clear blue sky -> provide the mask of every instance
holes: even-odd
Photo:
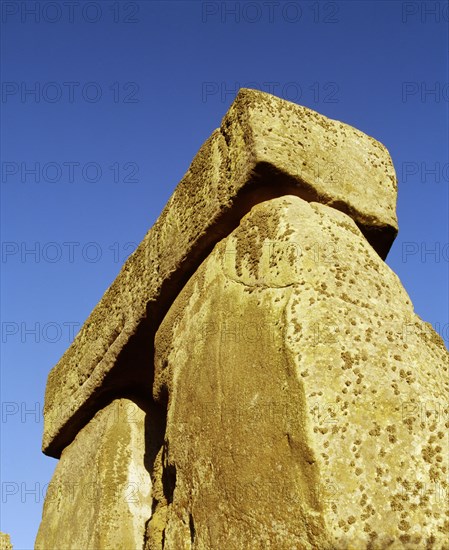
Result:
[[[119,271],[124,260],[154,222],[203,141],[219,125],[239,86],[255,87],[292,100],[354,126],[385,143],[392,156],[399,179],[398,211],[400,232],[387,261],[401,279],[420,316],[434,325],[448,342],[448,189],[449,183],[448,132],[448,2],[355,1],[331,2],[203,2],[197,1],[79,2],[2,2],[1,53],[1,135],[2,347],[1,380],[1,529],[11,534],[16,549],[32,549],[42,511],[43,493],[57,461],[41,454],[42,421],[40,417],[47,374],[69,345],[71,330],[76,332]],[[28,171],[37,167],[40,177]]]

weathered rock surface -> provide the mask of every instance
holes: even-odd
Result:
[[[310,110],[255,90],[241,90],[222,123],[203,145],[157,221],[88,318],[73,343],[49,375],[45,397],[43,451],[56,458],[86,423],[111,397],[125,391],[151,392],[151,382],[147,362],[151,349],[149,333],[154,332],[176,294],[217,242],[228,234],[253,205],[263,200],[289,194],[330,205],[351,215],[373,247],[385,258],[396,233],[396,178],[388,152],[380,143],[348,125],[328,119]]]
[[[45,405],[44,453],[61,458],[47,492],[42,522],[36,541],[36,549],[213,550],[339,550],[424,549],[449,550],[449,354],[437,334],[416,316],[398,277],[382,262],[396,234],[396,179],[390,157],[382,145],[357,130],[304,108],[254,90],[242,90],[215,132],[202,147],[163,212],[92,313],[66,354],[49,375]]]
[[[43,513],[43,520],[40,526],[35,545],[36,550],[132,550],[144,547],[145,523],[151,515],[152,496],[151,491],[151,479],[145,464],[148,447],[152,445],[144,425],[151,420],[146,418],[146,410],[130,399],[117,399],[100,411],[95,416],[77,435],[75,439],[63,452],[47,491]]]
[[[254,165],[254,170],[262,174],[265,170],[271,173],[271,185],[277,186],[288,181],[293,184],[293,193],[307,200],[326,204],[349,214],[360,227],[375,249],[385,257],[397,233],[396,203],[397,185],[395,171],[387,150],[382,144],[351,126],[328,118],[312,110],[261,92],[245,89],[232,105],[222,121],[221,130],[228,146],[228,154],[231,172],[231,181],[239,182],[247,177],[248,166]]]
[[[0,550],[13,550],[13,547],[10,540],[10,535],[2,532],[0,532]]]
[[[148,528],[147,549],[280,549],[449,549],[449,422],[448,393],[449,389],[448,352],[437,334],[415,315],[410,300],[397,277],[373,250],[351,218],[332,208],[290,195],[256,205],[229,236],[218,243],[177,297],[157,331],[154,395],[168,407],[165,443],[158,456],[153,474],[157,502]]]

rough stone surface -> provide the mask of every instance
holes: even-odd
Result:
[[[14,548],[13,547],[10,540],[10,535],[2,532],[0,532],[0,550],[11,550]]]
[[[81,428],[112,395],[120,395],[124,388],[133,391],[150,391],[151,383],[146,362],[151,352],[145,346],[150,332],[155,330],[177,292],[216,243],[238,225],[239,220],[255,203],[288,193],[328,204],[351,215],[379,254],[385,257],[397,231],[395,211],[396,197],[396,178],[388,152],[380,143],[349,126],[326,118],[311,110],[254,90],[241,90],[222,124],[203,145],[157,221],[93,311],[70,347],[49,375],[45,396],[43,452],[58,458],[63,448],[70,443]]]
[[[395,171],[387,150],[382,144],[358,130],[344,123],[330,119],[312,110],[261,92],[246,89],[232,105],[222,121],[221,130],[227,142],[232,179],[238,183],[245,178],[248,165],[254,164],[260,173],[265,166],[276,177],[277,183],[287,179],[296,185],[296,194],[307,200],[323,203],[348,213],[357,223],[373,246],[385,257],[397,232],[396,204],[397,184]]]
[[[47,491],[41,523],[35,545],[36,550],[114,550],[118,549],[129,550],[144,548],[145,523],[151,515],[151,479],[146,466],[145,425],[148,421],[145,409],[128,399],[117,399],[100,411],[78,434],[75,439],[63,452]]]
[[[438,335],[413,312],[413,307],[398,278],[376,254],[351,218],[333,208],[287,196],[256,205],[233,233],[218,243],[173,303],[157,332],[154,396],[167,406],[166,436],[153,470],[156,504],[147,530],[147,549],[273,550],[449,549],[449,464],[448,353]]]

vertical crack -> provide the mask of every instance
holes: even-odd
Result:
[[[176,465],[171,465],[166,463],[163,470],[162,475],[162,481],[164,493],[166,500],[168,506],[173,502],[173,496],[176,485]]]
[[[166,406],[153,402],[153,406],[146,418],[145,425],[145,435],[146,445],[144,461],[146,469],[149,471],[152,483],[152,496],[153,498],[151,516],[145,525],[145,534],[143,544],[143,550],[163,550],[165,542],[165,532],[167,508],[167,494],[173,494],[174,488],[169,489],[171,480],[173,476],[169,476],[169,480],[165,480],[164,472],[165,468],[165,450]]]
[[[195,529],[193,517],[191,513],[189,515],[189,525],[191,542],[193,546],[193,544],[195,540]]]

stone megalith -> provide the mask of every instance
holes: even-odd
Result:
[[[176,550],[267,549],[449,549],[449,355],[439,335],[415,314],[409,298],[398,278],[384,261],[396,234],[396,176],[386,147],[354,128],[263,92],[241,89],[219,127],[203,145],[160,216],[85,323],[69,349],[49,375],[45,398],[43,452],[60,459],[48,490],[35,548]]]

